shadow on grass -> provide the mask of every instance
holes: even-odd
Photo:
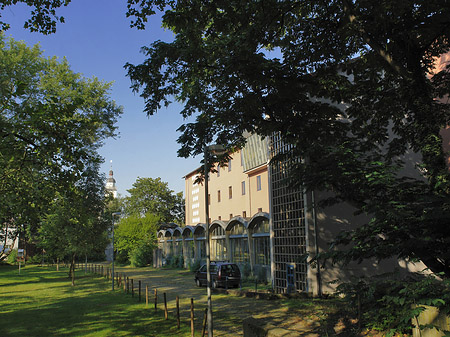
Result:
[[[39,270],[28,274],[30,275],[37,274],[41,280],[30,281],[18,286],[22,291],[17,290],[14,294],[10,295],[1,290],[1,316],[0,329],[2,336],[141,336],[172,336],[188,334],[188,327],[184,323],[181,330],[177,330],[175,322],[171,319],[166,321],[159,309],[155,314],[153,310],[146,309],[134,299],[119,292],[112,292],[108,289],[109,285],[104,278],[94,276],[78,277],[76,287],[71,287],[67,278],[61,277],[54,277],[55,272],[47,272],[48,279]],[[34,282],[37,287],[32,287]],[[66,287],[58,289],[62,286]]]

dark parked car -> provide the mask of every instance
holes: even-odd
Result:
[[[214,288],[221,287],[239,287],[241,280],[241,274],[239,268],[236,264],[227,262],[211,262],[210,267],[212,287]],[[205,263],[200,269],[195,272],[195,281],[198,287],[207,284],[207,267]]]

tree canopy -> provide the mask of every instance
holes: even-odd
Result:
[[[124,203],[124,209],[126,214],[143,216],[150,213],[158,217],[161,222],[175,222],[181,225],[184,221],[184,201],[182,192],[176,193],[168,188],[168,183],[164,182],[159,178],[144,178],[138,177],[132,188],[128,190],[130,196],[125,198]]]
[[[28,47],[22,42],[6,39],[0,33],[0,218],[2,225],[12,229],[11,234],[21,232],[29,238],[36,237],[42,220],[52,207],[59,211],[61,204],[67,205],[69,199],[79,194],[81,184],[88,186],[87,173],[93,183],[99,184],[98,167],[102,160],[97,151],[105,138],[115,136],[115,124],[122,111],[109,97],[110,83],[104,83],[96,78],[88,79],[72,71],[66,59],[44,58],[38,46]],[[99,203],[90,198],[93,207]],[[66,225],[71,222],[66,218]]]
[[[3,11],[8,7],[22,3],[31,8],[30,17],[24,24],[24,28],[28,29],[33,32],[39,32],[45,34],[55,33],[57,23],[64,23],[64,17],[56,15],[56,10],[62,6],[67,6],[72,0],[0,0],[0,11]],[[1,12],[0,13],[0,31],[9,29],[10,25],[6,22],[1,21]]]
[[[133,89],[145,99],[145,111],[149,116],[175,99],[185,104],[180,114],[196,119],[180,126],[180,155],[185,157],[202,153],[203,145],[214,141],[232,147],[244,144],[244,132],[252,132],[267,136],[280,131],[284,141],[292,145],[294,154],[305,159],[292,169],[294,184],[303,184],[309,189],[334,191],[334,201],[347,201],[372,218],[367,224],[339,236],[337,243],[353,246],[339,257],[348,260],[358,260],[368,257],[384,258],[392,256],[422,261],[432,270],[450,276],[450,216],[449,175],[445,160],[440,132],[448,124],[450,116],[448,97],[450,90],[450,75],[448,65],[439,71],[435,71],[436,61],[450,50],[450,0],[370,1],[366,0],[296,1],[257,0],[253,1],[230,0],[224,1],[146,1],[128,0],[128,15],[133,17],[132,25],[143,29],[148,16],[163,9],[163,26],[174,32],[174,40],[170,42],[157,41],[143,48],[146,59],[141,65],[126,64]]]

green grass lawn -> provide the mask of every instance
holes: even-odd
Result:
[[[17,266],[0,265],[0,333],[1,337],[10,336],[184,336],[190,336],[189,322],[182,322],[180,331],[177,329],[175,318],[165,320],[162,310],[154,311],[153,307],[146,308],[144,303],[139,303],[136,297],[133,298],[119,290],[111,292],[111,283],[101,276],[89,274],[85,275],[83,271],[76,271],[76,286],[72,287],[67,272],[68,268],[61,268],[58,272],[55,267],[48,267],[30,266],[22,267],[20,275]]]

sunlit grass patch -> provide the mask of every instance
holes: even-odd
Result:
[[[184,336],[190,334],[188,324],[182,324],[181,329],[177,330],[175,319],[164,320],[160,310],[155,312],[133,298],[124,294],[119,290],[112,292],[110,282],[97,275],[84,275],[84,271],[76,271],[76,286],[72,287],[68,277],[67,268],[61,268],[59,272],[54,268],[28,266],[22,269],[19,276],[17,267],[0,266],[0,310],[1,314],[0,329],[2,336],[142,336]]]

